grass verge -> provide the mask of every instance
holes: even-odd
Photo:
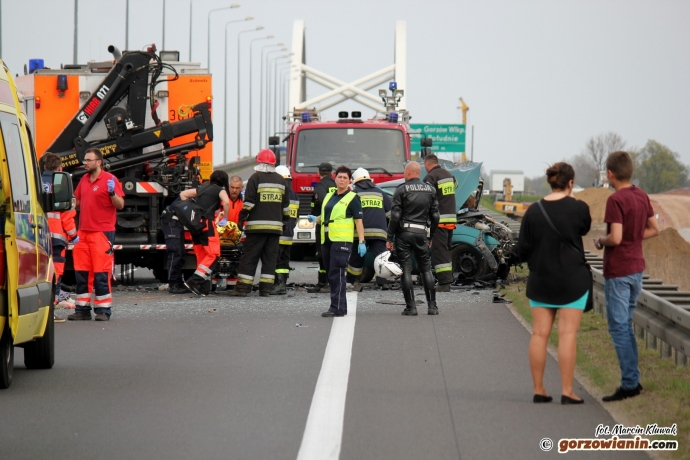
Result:
[[[618,422],[626,426],[639,425],[644,428],[649,424],[655,423],[659,426],[670,426],[677,423],[678,436],[642,436],[652,439],[668,439],[678,441],[678,450],[673,452],[656,452],[653,458],[690,459],[690,367],[683,368],[677,367],[671,358],[659,358],[659,350],[647,349],[642,341],[638,340],[639,358],[639,365],[644,392],[640,396],[614,403],[607,403],[604,407],[612,413]],[[617,358],[607,328],[606,320],[599,314],[592,312],[583,315],[577,339],[577,371],[589,382],[580,382],[588,385],[588,389],[597,399],[602,395],[611,393],[620,385],[620,372]],[[517,269],[517,282],[513,282],[507,287],[506,298],[512,301],[514,309],[531,325],[532,317],[528,301],[525,294],[528,269]],[[549,342],[555,349],[558,345],[557,318]]]

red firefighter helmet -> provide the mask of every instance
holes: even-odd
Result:
[[[276,164],[276,158],[274,152],[267,148],[261,150],[256,157],[256,164],[263,163],[269,164],[275,166]]]

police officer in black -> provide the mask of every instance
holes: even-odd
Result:
[[[406,304],[402,315],[411,316],[417,316],[417,311],[414,297],[413,284],[411,276],[412,264],[411,257],[414,253],[417,267],[421,276],[428,305],[428,315],[438,315],[438,310],[435,299],[434,278],[431,271],[428,250],[437,230],[439,219],[438,203],[435,189],[430,185],[420,180],[421,168],[415,161],[407,164],[404,172],[405,182],[396,189],[392,202],[391,218],[388,228],[386,247],[391,251],[395,248],[396,254],[403,270],[402,281],[402,288]],[[426,236],[429,231],[430,239]]]
[[[431,154],[424,157],[424,164],[427,174],[424,181],[432,186],[436,191],[440,217],[437,231],[432,239],[433,244],[431,255],[438,284],[436,292],[450,292],[450,286],[453,280],[452,269],[451,246],[452,235],[457,223],[457,212],[455,196],[455,190],[457,186],[457,182],[450,172],[440,166],[436,155]]]
[[[334,180],[332,176],[333,166],[329,163],[324,162],[320,164],[318,168],[321,179],[319,183],[314,187],[311,203],[311,215],[320,216],[324,199],[328,193],[334,192],[337,188]],[[308,293],[330,292],[327,270],[320,252],[320,225],[317,223],[315,232],[317,249],[319,252],[319,260],[318,283],[312,288],[308,289]]]

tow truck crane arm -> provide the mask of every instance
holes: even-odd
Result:
[[[107,169],[114,170],[175,153],[183,153],[202,148],[213,139],[211,116],[206,103],[200,103],[193,107],[193,116],[173,123],[159,121],[156,111],[154,90],[162,70],[166,66],[154,52],[125,52],[112,68],[98,87],[47,150],[61,156],[63,169],[78,175],[87,148],[98,148],[107,160]],[[107,139],[90,141],[86,140],[93,127],[104,119],[108,134]],[[168,148],[167,141],[192,133],[198,133],[195,141]],[[145,128],[147,101],[150,105],[151,116],[157,126]],[[164,143],[164,149],[143,154],[143,148]],[[126,98],[125,108],[117,105]]]

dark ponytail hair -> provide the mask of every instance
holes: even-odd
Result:
[[[224,189],[229,194],[229,177],[226,171],[220,170],[215,170],[211,175],[210,179],[210,183],[216,184]]]
[[[571,165],[564,162],[559,162],[547,168],[546,173],[547,182],[548,182],[552,190],[565,190],[568,186],[569,181],[574,180],[575,174]]]

